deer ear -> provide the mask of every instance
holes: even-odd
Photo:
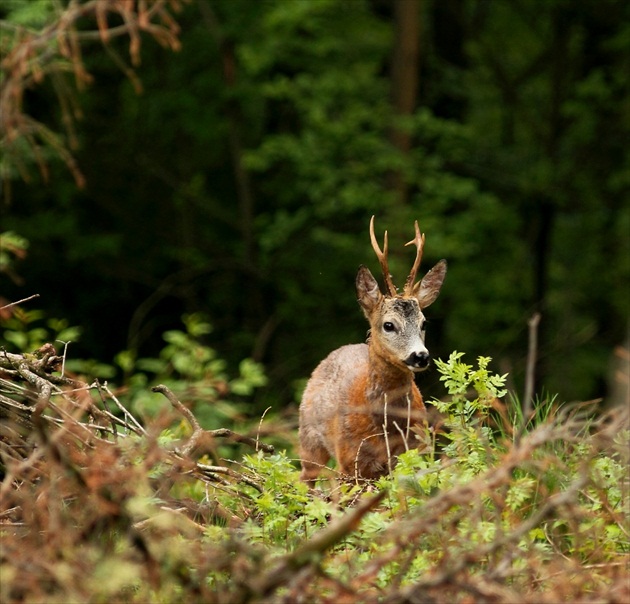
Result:
[[[447,269],[447,262],[443,259],[438,262],[424,277],[421,282],[417,283],[414,287],[413,295],[415,296],[421,309],[428,307],[437,299],[445,277]]]
[[[356,278],[356,288],[358,301],[365,313],[370,313],[380,302],[383,297],[381,293],[377,282],[367,267],[361,265]]]

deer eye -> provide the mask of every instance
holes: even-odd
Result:
[[[383,330],[387,332],[393,332],[395,331],[395,327],[393,323],[389,322],[385,322],[383,325]]]
[[[424,320],[421,325],[420,328],[420,329],[423,334],[426,330],[427,321],[425,320]]]

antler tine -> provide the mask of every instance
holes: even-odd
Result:
[[[421,261],[425,239],[425,235],[421,234],[417,220],[414,222],[415,231],[415,235],[414,239],[405,244],[407,246],[413,244],[415,245],[417,249],[416,258],[408,277],[407,277],[404,288],[404,295],[411,295],[413,292],[414,283]]]
[[[384,238],[384,248],[382,252],[375,237],[374,228],[374,216],[372,216],[370,222],[370,236],[373,249],[379,261],[383,274],[388,295],[395,296],[397,293],[390,274],[388,266],[388,236],[387,231],[385,231]]]

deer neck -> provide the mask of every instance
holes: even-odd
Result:
[[[382,355],[374,346],[369,345],[369,369],[367,394],[367,400],[373,412],[381,414],[386,402],[388,407],[406,407],[409,403],[409,397],[413,397],[412,393],[413,383],[413,373],[409,370],[393,363]]]

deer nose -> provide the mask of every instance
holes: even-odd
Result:
[[[412,368],[424,369],[428,366],[430,357],[428,352],[424,351],[419,353],[415,352],[410,355],[405,361],[405,364]]]

